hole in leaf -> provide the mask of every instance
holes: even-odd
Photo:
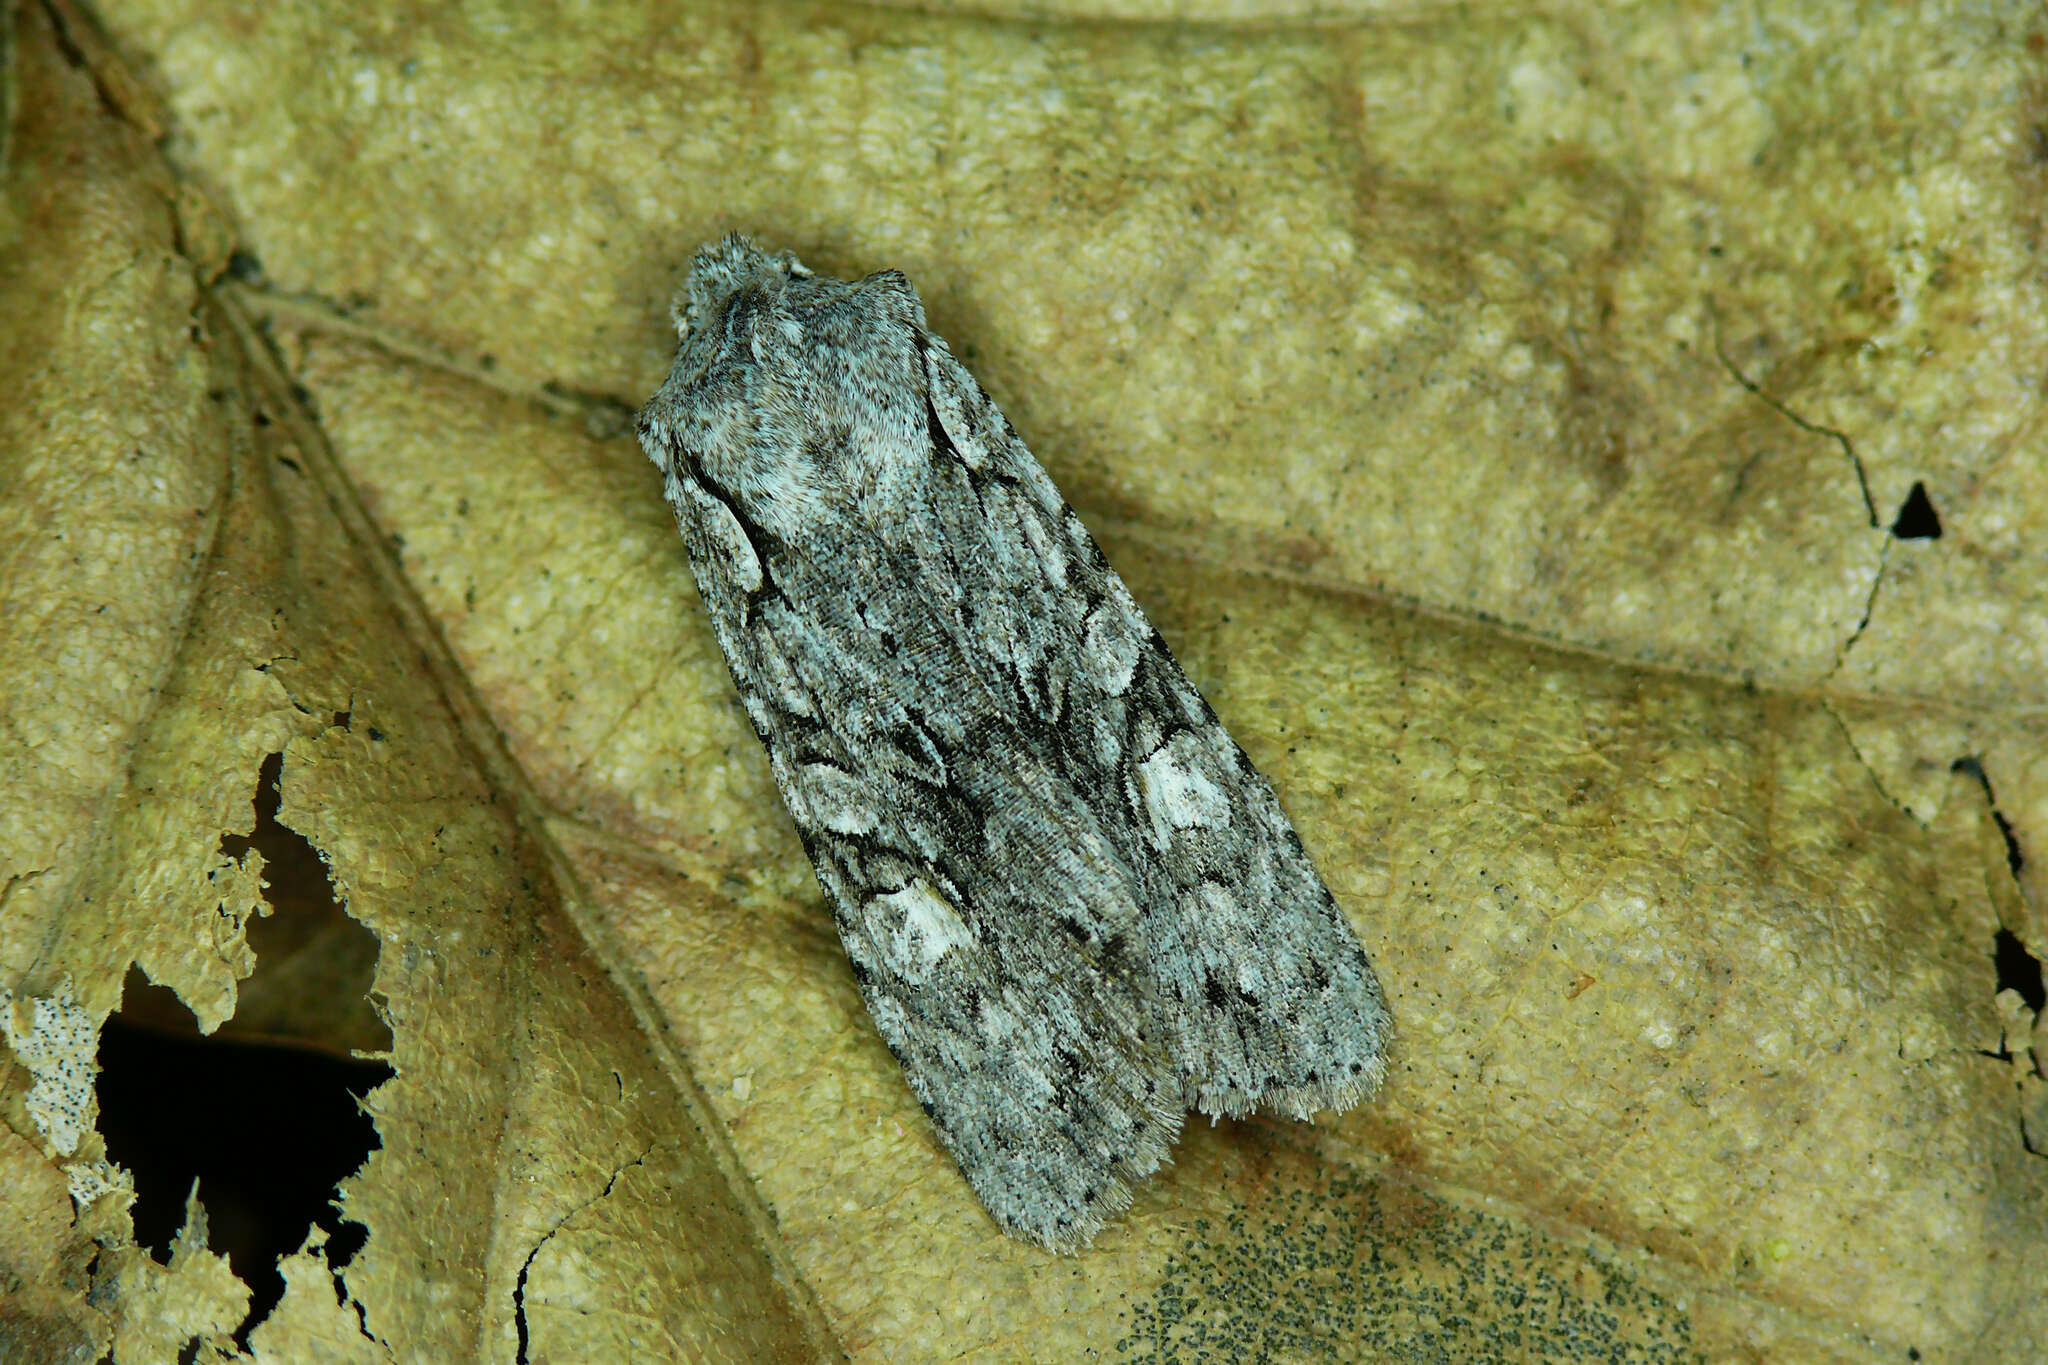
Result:
[[[1966,756],[1952,762],[1950,771],[1965,776],[1979,785],[1990,805],[1990,813],[2005,843],[2008,867],[2016,878],[2024,870],[2026,860],[2011,822],[2000,811],[1988,775],[1977,758]]]
[[[2000,928],[1994,936],[1994,964],[1997,977],[1996,990],[2015,990],[2030,1010],[2038,1014],[2048,1005],[2048,981],[2044,981],[2043,965],[2010,930]]]
[[[244,930],[259,969],[240,989],[236,1014],[223,1028],[229,1034],[299,1042],[335,1052],[389,1052],[392,1035],[371,1004],[378,947],[377,937],[347,915],[336,898],[323,858],[306,838],[279,822],[282,755],[272,754],[262,764],[253,803],[255,821],[251,834],[223,836],[221,851],[239,859],[252,849],[263,857],[263,895],[272,912],[250,920]]]
[[[1922,482],[1915,481],[1891,528],[1892,535],[1901,540],[1940,539],[1942,532],[1939,518]]]
[[[284,1288],[277,1261],[300,1248],[314,1224],[326,1231],[324,1258],[337,1273],[364,1243],[368,1230],[342,1220],[332,1203],[336,1185],[381,1144],[359,1100],[393,1073],[385,1063],[354,1058],[351,1052],[389,1052],[392,1036],[370,1003],[378,946],[376,937],[342,911],[320,855],[304,837],[279,823],[281,754],[263,763],[255,792],[253,832],[223,837],[222,851],[239,859],[253,850],[263,858],[263,895],[271,911],[244,926],[258,967],[238,989],[237,1013],[212,1037],[200,1036],[195,1018],[175,994],[131,968],[120,1011],[108,1018],[100,1038],[98,1108],[109,1157],[133,1174],[137,1191],[132,1213],[137,1241],[167,1261],[195,1177],[208,1222],[208,1240],[252,1290],[251,1310],[236,1334],[239,1344],[277,1306]]]
[[[220,1035],[202,1037],[188,1012],[183,1031],[136,1025],[127,1018],[129,1002],[159,995],[146,1012],[158,1016],[184,1008],[172,994],[131,969],[121,1011],[109,1017],[100,1034],[98,1083],[99,1123],[110,1157],[133,1175],[136,1192],[132,1213],[137,1241],[167,1262],[194,1179],[207,1214],[210,1247],[224,1254],[252,1292],[251,1312],[237,1334],[238,1342],[279,1303],[285,1287],[276,1262],[300,1247],[313,1223],[339,1237],[343,1222],[331,1202],[337,1182],[357,1169],[380,1142],[359,1099],[392,1074],[387,1065]]]

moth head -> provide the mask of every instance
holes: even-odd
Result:
[[[670,314],[680,336],[686,339],[718,314],[735,295],[754,285],[778,286],[794,278],[808,278],[812,273],[788,252],[764,252],[745,236],[735,233],[699,248],[685,283],[673,301]]]

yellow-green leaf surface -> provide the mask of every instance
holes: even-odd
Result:
[[[2029,1360],[2048,1331],[2048,1110],[2039,962],[2048,900],[2048,466],[2042,443],[2048,17],[2025,4],[1489,7],[1022,5],[1037,18],[852,5],[275,7],[112,0],[93,14],[24,2],[11,30],[0,300],[0,977],[10,1049],[0,1083],[0,1357],[135,1361],[227,1355],[248,1298],[209,1245],[204,1187],[166,1264],[133,1242],[124,1176],[92,1128],[91,1043],[134,964],[197,1018],[358,1049],[364,997],[320,931],[265,948],[258,927],[300,915],[263,819],[308,844],[343,916],[374,938],[374,1002],[395,1076],[366,1101],[382,1144],[339,1194],[366,1243],[338,1269],[310,1238],[248,1348],[265,1359],[1516,1359]],[[710,634],[630,415],[668,366],[667,296],[700,241],[737,228],[839,276],[896,266],[1081,511],[1197,682],[1278,790],[1380,969],[1399,1034],[1392,1080],[1349,1115],[1193,1126],[1129,1215],[1077,1258],[1006,1241],[971,1197],[873,1030]]]

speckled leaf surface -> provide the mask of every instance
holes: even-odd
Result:
[[[0,947],[8,1057],[0,1082],[8,1179],[0,1188],[0,1359],[142,1362],[227,1358],[250,1295],[210,1246],[202,1191],[164,1265],[134,1243],[128,1228],[131,1189],[93,1127],[93,1040],[134,962],[210,1030],[234,1015],[263,859],[227,853],[223,836],[247,835],[259,770],[281,754],[279,820],[317,848],[338,897],[378,942],[374,994],[396,1076],[367,1100],[382,1145],[339,1192],[344,1215],[372,1232],[343,1272],[331,1269],[316,1238],[284,1268],[292,1291],[250,1341],[271,1359],[502,1359],[554,1343],[559,1357],[749,1359],[810,1353],[760,1233],[761,1217],[642,1020],[572,927],[574,893],[491,777],[359,511],[255,335],[217,302],[173,173],[95,75],[83,32],[33,4],[21,10],[13,78],[19,87],[0,275],[7,382],[0,695],[5,701]],[[202,1117],[172,1108],[165,1128]]]
[[[2015,1360],[2048,1332],[2048,1100],[2038,1053],[2048,838],[2048,467],[2041,446],[2047,20],[2023,5],[1461,9],[1016,6],[1023,17],[848,6],[247,8],[116,1],[96,21],[28,4],[13,35],[0,408],[0,984],[11,992],[0,1263],[23,1290],[0,1329],[142,1361],[177,1334],[217,1346],[242,1309],[193,1221],[168,1266],[137,1250],[92,1131],[61,1153],[33,1009],[64,991],[90,1031],[134,962],[211,1026],[247,1010],[263,859],[231,854],[264,760],[279,754],[277,820],[317,849],[348,917],[371,930],[395,1077],[369,1101],[384,1146],[342,1192],[369,1241],[339,1273],[308,1246],[251,1347],[274,1358],[783,1358],[1131,1358]],[[1399,1032],[1394,1077],[1377,1103],[1338,1119],[1203,1124],[1087,1255],[1059,1259],[1000,1237],[950,1164],[872,1028],[718,654],[629,415],[668,366],[667,293],[698,242],[733,228],[844,277],[895,266],[1070,496],[1217,711],[1271,779],[1379,967]]]

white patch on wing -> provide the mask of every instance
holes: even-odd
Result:
[[[1231,807],[1223,791],[1193,765],[1198,753],[1194,737],[1183,733],[1158,750],[1137,768],[1138,785],[1150,821],[1155,846],[1166,847],[1177,829],[1224,826],[1228,821]]]
[[[880,818],[871,801],[871,794],[865,785],[846,772],[830,764],[810,763],[797,770],[801,796],[814,822],[837,833],[857,836],[871,833],[880,826]]]
[[[1119,696],[1130,686],[1145,637],[1117,599],[1113,595],[1099,604],[1088,616],[1084,629],[1081,663],[1090,681],[1106,696]]]
[[[978,948],[978,941],[955,910],[927,881],[919,880],[897,891],[874,897],[869,903],[883,915],[877,922],[884,932],[877,935],[879,947],[886,953],[895,972],[909,982],[922,982],[950,951]]]
[[[986,1037],[998,1044],[1008,1043],[1017,1036],[1020,1030],[1018,1015],[992,996],[984,996],[977,1018]]]

